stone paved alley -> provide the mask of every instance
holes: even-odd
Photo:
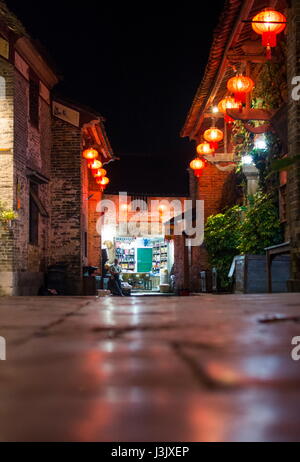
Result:
[[[299,293],[276,295],[208,295],[183,298],[141,297],[96,299],[92,298],[0,298],[0,334],[7,340],[7,361],[0,361],[0,441],[7,441],[265,441],[300,440],[300,363],[291,359],[291,338],[300,335]],[[260,322],[271,318],[275,313],[296,317],[275,322]]]

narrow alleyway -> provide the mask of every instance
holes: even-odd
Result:
[[[0,441],[191,441],[300,440],[300,363],[291,359],[291,339],[300,335],[299,294],[283,295],[199,296],[183,298],[142,297],[96,299],[92,298],[1,298],[0,303],[0,334],[7,341],[7,361],[0,361]],[[283,314],[294,319],[270,322],[273,314]]]

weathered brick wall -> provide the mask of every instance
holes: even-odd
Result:
[[[90,190],[91,197],[88,202],[88,265],[99,267],[101,269],[102,265],[101,256],[101,235],[97,229],[97,223],[100,217],[100,213],[96,211],[98,203],[102,200],[102,194],[100,190],[96,191]]]
[[[0,201],[7,205],[7,207],[12,208],[14,204],[13,195],[13,163],[14,131],[14,122],[13,113],[14,103],[13,99],[14,91],[14,70],[13,66],[6,62],[4,59],[0,58],[0,84],[1,88],[0,97],[0,149]],[[4,224],[0,224],[0,295],[12,293],[13,281],[13,268],[14,264],[13,257],[13,230]]]
[[[29,245],[29,189],[30,183],[27,176],[28,167],[50,178],[51,128],[51,118],[50,105],[43,98],[39,97],[39,128],[34,127],[29,120],[29,81],[16,70],[15,74],[14,109],[14,137],[15,141],[14,152],[14,164],[15,208],[17,205],[16,201],[18,196],[20,202],[18,211],[19,217],[15,227],[15,270],[20,273],[17,284],[17,294],[36,294],[42,279],[42,275],[46,270],[48,262],[48,253],[50,222],[49,218],[39,215],[38,234],[38,245]],[[49,200],[50,194],[50,184],[39,185],[39,198],[48,212],[50,208]],[[24,272],[28,273],[24,279]]]
[[[83,161],[81,155],[81,129],[67,123],[57,118],[53,118],[52,126],[53,134],[53,139],[51,161],[51,233],[50,260],[52,264],[65,261],[68,265],[68,283],[67,292],[74,295],[82,293],[82,266],[84,262],[83,247],[83,236],[84,230],[82,225],[85,220],[82,199],[87,203],[87,193],[83,196],[81,192],[83,187]]]
[[[1,249],[2,258],[0,262],[1,282],[4,292],[19,295],[36,294],[42,281],[42,274],[47,264],[49,225],[49,220],[40,216],[39,221],[39,244],[33,247],[28,244],[29,238],[29,181],[27,175],[27,168],[29,167],[49,177],[50,171],[51,125],[50,105],[40,97],[39,103],[40,121],[39,130],[32,126],[29,119],[29,83],[27,78],[16,70],[13,65],[1,59],[0,64],[0,74],[5,80],[1,80],[2,85],[5,85],[5,91],[1,90],[0,106],[1,120],[1,128],[0,133],[1,147],[8,150],[0,153],[0,164],[1,172],[0,187],[1,199],[10,207],[18,211],[18,219],[13,224],[11,229],[2,226]],[[39,196],[46,209],[49,210],[49,185],[41,185],[39,189]]]
[[[292,252],[292,278],[290,282],[290,289],[296,291],[300,291],[300,165],[298,161],[288,172],[287,193],[287,197],[289,232],[291,238]],[[291,96],[292,88],[291,84],[293,77],[300,76],[300,0],[291,0],[291,6],[288,17],[288,48],[287,52],[288,60],[287,59],[288,80]],[[291,157],[300,154],[300,101],[294,101],[290,95],[288,106],[288,137],[289,141],[288,154]]]

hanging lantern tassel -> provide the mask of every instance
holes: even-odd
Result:
[[[254,31],[262,36],[262,46],[266,47],[267,53],[267,59],[271,59],[271,52],[272,48],[276,47],[277,43],[277,34],[281,33],[285,29],[287,21],[286,17],[282,14],[271,8],[267,9],[257,14],[252,20],[252,27]]]

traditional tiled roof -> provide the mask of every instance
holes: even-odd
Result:
[[[220,17],[219,23],[214,33],[213,41],[206,69],[181,133],[182,137],[188,136],[192,139],[197,139],[198,134],[201,127],[205,129],[206,121],[202,118],[209,105],[218,102],[227,92],[227,80],[234,75],[234,68],[229,61],[228,56],[228,52],[236,56],[244,55],[243,46],[250,41],[259,45],[261,42],[260,38],[252,30],[251,24],[243,21],[253,18],[260,11],[267,6],[266,0],[226,0],[225,6],[223,12]],[[281,11],[286,7],[286,0],[273,0],[272,5]],[[251,75],[255,75],[261,65],[251,62]],[[236,70],[241,71],[243,63],[238,61],[234,63]],[[264,55],[264,51],[262,47],[262,55]]]
[[[184,126],[182,132],[182,136],[189,136],[193,130],[199,114],[204,107],[207,99],[214,85],[216,76],[219,70],[221,62],[225,52],[227,44],[231,36],[240,11],[243,0],[226,0],[225,6],[220,18],[218,25],[214,33],[213,41],[209,58],[204,75],[203,79],[198,89]]]
[[[22,36],[27,36],[28,38],[28,34],[25,28],[21,22],[8,8],[5,2],[1,0],[0,1],[0,21],[5,24],[5,26],[16,34]]]

